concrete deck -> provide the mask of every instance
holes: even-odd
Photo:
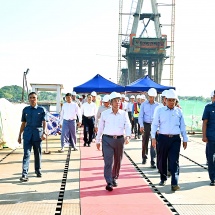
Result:
[[[49,147],[47,151],[51,151],[51,154],[43,154],[42,161],[42,169],[43,177],[38,179],[34,173],[34,157],[32,153],[31,158],[29,176],[29,182],[25,183],[21,183],[19,179],[21,175],[23,150],[22,145],[14,151],[7,149],[0,150],[0,195],[1,215],[5,215],[54,214],[72,214],[81,215],[80,186],[80,168],[81,146],[79,151],[73,151],[69,152],[59,153],[57,151],[60,147],[60,136],[48,136],[48,143]],[[179,183],[182,189],[174,193],[170,189],[170,180],[167,181],[167,185],[163,187],[158,186],[159,180],[159,175],[156,169],[149,168],[149,162],[145,165],[141,165],[141,141],[133,139],[130,144],[125,146],[125,152],[136,165],[153,184],[152,189],[156,194],[160,193],[176,211],[172,214],[189,215],[210,215],[215,214],[215,187],[209,186],[210,181],[208,177],[205,154],[205,144],[201,140],[201,135],[190,135],[190,141],[186,150],[181,149],[180,164],[180,174]],[[43,148],[45,152],[45,142]]]

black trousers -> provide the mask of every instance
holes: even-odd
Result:
[[[84,130],[84,142],[87,143],[91,143],[93,138],[94,138],[94,129],[95,121],[95,117],[93,116],[90,118],[89,118],[85,116],[83,116]]]
[[[131,132],[134,133],[134,120],[132,120],[132,112],[129,111],[128,114],[131,125]]]

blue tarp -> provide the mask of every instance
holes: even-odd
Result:
[[[175,87],[161,85],[155,82],[154,82],[148,75],[143,78],[137,80],[133,82],[129,85],[125,86],[125,91],[127,92],[131,91],[129,92],[140,92],[147,91],[151,88],[155,88],[157,91],[161,93],[162,92],[165,90],[171,89],[175,89]]]
[[[90,93],[93,91],[97,92],[98,93],[110,93],[114,91],[117,92],[123,92],[125,91],[125,87],[114,83],[108,80],[101,76],[102,75],[97,74],[97,75],[88,81],[81,85],[74,87],[73,90],[74,91],[77,93]]]

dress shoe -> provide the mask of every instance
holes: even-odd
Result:
[[[180,189],[180,186],[178,185],[172,185],[171,188],[172,191],[176,191]]]
[[[64,152],[64,148],[60,148],[62,149],[58,150],[59,153],[63,153]]]
[[[73,151],[78,151],[78,149],[77,148],[73,148]]]
[[[85,141],[84,146],[85,147],[86,147],[87,143]]]
[[[143,157],[142,164],[146,164],[146,159],[144,158]]]
[[[118,185],[116,178],[115,180],[114,178],[112,182],[113,186],[113,187],[117,187]]]
[[[138,135],[138,139],[140,139],[140,135]]]
[[[156,168],[155,164],[151,164],[151,168],[155,169]]]
[[[35,172],[37,177],[42,177],[42,174],[39,172]]]
[[[22,176],[20,179],[21,182],[27,182],[29,180],[27,176]]]
[[[135,135],[135,139],[137,139],[137,135]]]
[[[169,170],[167,173],[168,178],[169,177],[171,176],[171,172]]]
[[[90,145],[92,144],[88,143],[88,147],[92,146]]]
[[[166,185],[166,181],[162,181],[162,179],[159,183],[159,186],[165,186]]]
[[[210,186],[215,186],[215,181],[211,181],[210,184]]]
[[[113,185],[110,183],[108,183],[106,187],[106,190],[111,191],[113,190]]]

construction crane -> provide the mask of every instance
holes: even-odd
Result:
[[[122,47],[126,48],[126,53],[123,57],[126,59],[128,68],[127,69],[121,69],[118,65],[118,83],[125,85],[130,83],[142,77],[147,73],[156,83],[161,83],[162,78],[162,74],[164,63],[167,58],[170,58],[170,78],[169,76],[170,84],[168,85],[173,85],[173,77],[174,55],[174,38],[175,16],[175,0],[171,0],[172,4],[165,4],[160,3],[158,4],[156,0],[151,0],[151,13],[141,13],[143,6],[144,0],[132,0],[126,33],[124,39],[121,38],[122,44],[121,42]],[[160,24],[160,16],[161,16],[158,12],[158,5],[167,6],[172,5],[171,30],[171,45],[170,56],[167,56],[166,49],[170,47],[167,44],[167,35],[162,35],[161,30],[162,24]],[[155,37],[148,37],[148,25],[153,21],[154,25]],[[140,20],[144,25],[141,32],[139,36],[137,34],[138,27]],[[122,9],[122,0],[120,0],[121,4],[120,10],[121,18],[123,14]],[[119,53],[117,53],[121,55],[121,49],[118,48]],[[122,18],[118,20],[122,21]],[[119,78],[119,73],[121,75]]]

